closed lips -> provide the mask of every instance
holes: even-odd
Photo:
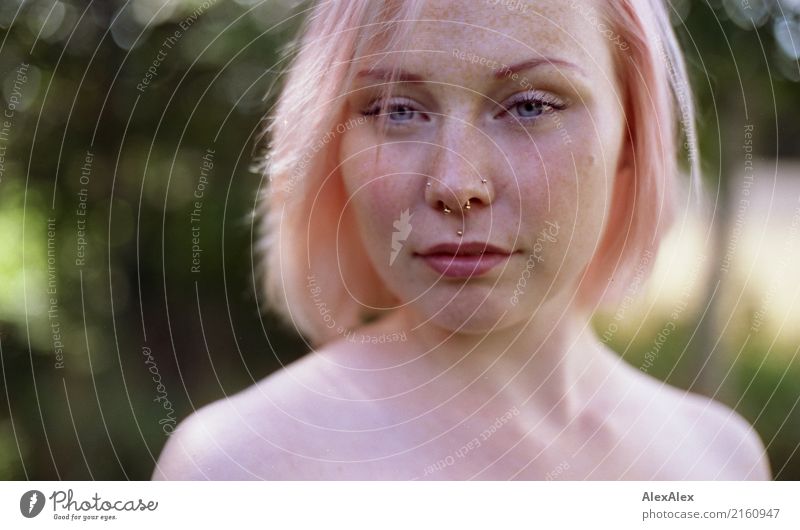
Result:
[[[446,243],[433,246],[421,253],[414,253],[420,258],[432,269],[444,277],[455,279],[462,279],[482,276],[508,259],[511,253],[499,247],[481,242],[473,242],[469,243],[457,244]]]
[[[512,253],[499,247],[480,242],[472,242],[468,243],[455,244],[449,243],[435,245],[417,254],[423,256],[445,255],[453,257],[466,256],[478,256],[486,254],[494,254],[509,255]]]

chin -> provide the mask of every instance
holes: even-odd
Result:
[[[521,314],[525,309],[521,303],[515,306],[510,302],[513,292],[505,293],[506,289],[497,288],[475,289],[471,292],[472,287],[466,285],[460,293],[456,294],[457,289],[445,292],[436,292],[439,287],[435,287],[414,304],[415,309],[427,320],[439,327],[452,332],[479,334],[502,329],[522,320]],[[528,305],[530,301],[526,300],[524,304]]]

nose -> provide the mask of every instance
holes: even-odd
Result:
[[[494,198],[494,188],[488,173],[490,162],[490,153],[485,151],[483,147],[489,140],[483,137],[483,132],[466,123],[448,119],[450,129],[440,136],[441,140],[437,146],[426,187],[426,202],[433,208],[444,213],[462,213],[490,205]]]

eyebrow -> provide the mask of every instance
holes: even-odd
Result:
[[[391,80],[393,71],[387,69],[371,68],[373,69],[359,71],[356,77],[359,78],[373,78],[385,81]],[[420,82],[425,81],[421,76],[399,69],[394,72],[396,81],[401,82]]]
[[[580,74],[585,75],[584,71],[576,64],[562,59],[542,57],[544,58],[535,58],[510,65],[504,65],[491,71],[493,78],[501,80],[520,72],[533,69],[542,66],[561,66],[574,70]],[[391,81],[393,72],[391,69],[371,68],[372,69],[358,71],[356,78],[373,78],[384,81]],[[420,76],[398,68],[394,73],[396,82],[423,82],[424,78]]]
[[[561,66],[572,69],[581,74],[585,75],[582,69],[576,64],[562,59],[554,58],[536,58],[520,62],[510,66],[503,65],[503,67],[494,70],[494,78],[499,79],[511,76],[522,71],[529,70],[542,66]]]

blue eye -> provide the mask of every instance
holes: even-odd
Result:
[[[406,105],[399,104],[401,105],[394,105],[390,106],[387,113],[390,120],[400,122],[405,121],[409,121],[413,119],[416,113],[412,108]]]
[[[563,109],[564,105],[559,99],[543,93],[523,93],[513,98],[505,107],[505,113],[513,113],[512,116],[522,121],[531,120],[535,119],[545,113]]]
[[[530,118],[538,116],[544,112],[545,105],[538,101],[533,100],[530,100],[519,103],[517,103],[514,108],[516,109],[520,117],[526,118]]]
[[[361,113],[365,116],[378,117],[384,119],[393,124],[401,125],[408,124],[416,119],[427,118],[424,114],[416,109],[410,101],[406,100],[399,100],[386,103],[382,101],[374,101]]]

